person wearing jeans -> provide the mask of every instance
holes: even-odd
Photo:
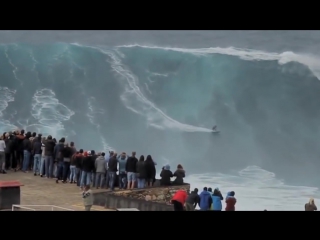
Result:
[[[70,165],[70,176],[69,177],[70,183],[75,183],[76,181],[76,169],[75,165]]]
[[[70,183],[75,183],[76,181],[76,168],[75,164],[76,156],[77,153],[76,153],[71,157],[70,162],[70,175],[69,177]]]
[[[32,149],[34,156],[33,168],[34,176],[35,176],[41,172],[40,168],[41,162],[41,149],[42,145],[41,141],[41,137],[36,137],[35,139],[34,137]]]
[[[121,189],[125,189],[127,185],[127,181],[126,166],[127,158],[126,153],[123,152],[118,158],[119,168],[119,188]]]
[[[41,156],[40,167],[40,177],[44,177],[43,176],[45,172],[45,156]]]
[[[63,175],[64,165],[64,161],[61,159],[57,159],[57,170],[56,179],[56,183],[59,183],[59,180],[63,180]]]
[[[86,186],[90,185],[91,179],[91,172],[83,171],[81,173],[81,181],[80,186],[82,189],[85,185]]]
[[[105,154],[103,151],[100,156],[95,160],[96,176],[96,181],[95,185],[98,190],[99,187],[102,188],[105,174]]]
[[[145,166],[144,157],[145,156],[141,155],[139,160],[137,164],[137,171],[136,175],[137,179],[137,185],[138,189],[141,189],[145,187],[146,170]]]
[[[6,173],[5,168],[3,167],[5,164],[5,153],[6,145],[4,139],[3,141],[3,137],[1,134],[0,139],[0,173]]]
[[[70,158],[64,158],[63,167],[63,183],[65,183],[67,181],[69,169],[70,167]]]
[[[53,157],[54,151],[55,143],[53,140],[51,135],[49,135],[47,139],[44,143],[45,147],[45,173],[47,178],[52,178],[53,176],[53,165],[54,161]]]
[[[77,186],[80,187],[81,177],[82,161],[84,156],[83,155],[83,149],[81,149],[80,148],[79,153],[76,154],[75,159],[75,163],[76,171],[75,169],[76,177]]]
[[[84,156],[82,161],[82,165],[81,180],[80,187],[82,188],[86,186],[90,185],[91,181],[91,174],[94,169],[94,165],[95,163],[92,158],[91,153],[89,150]]]
[[[108,173],[109,182],[109,186],[112,192],[113,190],[114,192],[114,188],[116,176],[116,172],[112,171],[109,170]]]
[[[30,151],[26,150],[24,150],[23,153],[24,154],[23,157],[24,155],[23,160],[23,166],[22,171],[24,172],[28,172],[28,170],[30,159],[31,154]]]
[[[28,132],[25,137],[25,138],[22,143],[23,151],[23,164],[22,171],[24,172],[28,172],[29,166],[31,155],[32,147],[30,139],[31,135],[32,134]]]
[[[34,156],[34,160],[33,171],[35,176],[38,174],[40,174],[41,158],[41,154],[35,154]]]
[[[44,143],[46,139],[45,138],[44,136],[41,141],[41,153],[40,168],[40,177],[43,177],[45,170],[45,147]]]
[[[71,158],[73,153],[73,151],[71,147],[70,148],[68,143],[65,143],[63,149],[61,149],[61,153],[63,160],[63,178],[62,182],[65,183],[66,183],[69,171]]]
[[[109,159],[108,164],[108,171],[109,185],[112,192],[114,190],[115,180],[117,169],[118,162],[117,157],[117,153],[113,153],[115,154]]]

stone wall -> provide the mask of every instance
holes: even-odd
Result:
[[[182,189],[188,192],[189,192],[190,188],[190,184],[186,184],[181,186],[159,187],[149,188],[141,190],[134,190],[115,192],[109,194],[111,194],[128,198],[137,199],[154,202],[169,204],[173,196],[176,192],[178,190]]]
[[[142,211],[172,211],[173,209],[170,203],[172,197],[177,190],[182,189],[188,191],[190,190],[190,184],[185,184],[180,186],[160,187],[156,187],[148,188],[140,190],[137,189],[133,190],[128,190],[109,192],[100,192],[94,193],[94,205],[97,205],[112,209],[123,208],[136,208]]]

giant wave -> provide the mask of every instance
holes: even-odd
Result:
[[[320,152],[317,146],[319,141],[320,67],[319,59],[315,56],[298,54],[292,52],[270,53],[248,49],[223,48],[186,49],[134,45],[113,47],[97,46],[87,46],[76,44],[57,43],[40,45],[22,44],[0,45],[0,128],[3,132],[16,128],[21,128],[59,137],[66,136],[76,142],[77,146],[99,150],[115,149],[129,151],[134,150],[148,154],[152,154],[159,163],[169,162],[173,164],[180,163],[195,171],[240,169],[249,165],[257,165],[280,173],[283,178],[293,179],[302,183],[308,174],[308,183],[316,181]],[[210,129],[216,123],[221,131],[220,136],[213,136]]]

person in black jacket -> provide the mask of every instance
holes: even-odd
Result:
[[[91,153],[92,152],[89,151],[85,152],[84,156],[82,159],[82,167],[81,180],[80,187],[82,188],[86,186],[90,185],[91,181],[91,176],[92,172],[94,169],[94,162],[92,159]]]
[[[9,161],[11,161],[9,167],[13,168],[11,169],[16,169],[17,166],[16,157],[15,137],[17,137],[11,132],[9,132],[7,148],[9,152],[10,155],[8,155]]]
[[[31,134],[27,133],[22,143],[23,152],[24,156],[23,161],[23,166],[22,171],[24,172],[28,172],[29,165],[31,154],[32,147],[30,139],[31,135]]]
[[[40,170],[41,160],[42,148],[41,150],[42,145],[41,141],[41,137],[38,137],[33,140],[32,149],[33,147],[32,151],[34,155],[34,161],[33,168],[34,176],[37,176],[35,175],[40,174]]]
[[[29,140],[30,140],[31,144],[31,150],[32,148],[31,153],[29,165],[29,167],[31,171],[33,170],[34,162],[34,158],[33,145],[34,141],[36,138],[36,132],[33,132],[32,135],[30,131],[29,133],[31,136]]]
[[[62,154],[62,150],[63,150],[65,146],[64,145],[64,140],[62,139],[60,139],[58,144],[55,145],[53,155],[57,165],[56,174],[56,183],[60,182],[59,181],[59,180],[63,180],[63,175],[64,163]]]
[[[109,182],[109,186],[112,192],[113,191],[114,191],[115,182],[116,178],[116,173],[118,169],[117,168],[118,162],[117,157],[117,153],[114,153],[112,157],[109,159],[108,164],[108,172]]]
[[[141,155],[137,164],[137,185],[138,189],[141,189],[145,187],[145,179],[146,175],[145,164],[144,157],[145,156]]]
[[[5,168],[4,168],[6,171],[10,169],[8,168],[11,168],[12,164],[10,163],[11,159],[11,147],[13,147],[9,145],[11,145],[10,137],[9,139],[9,133],[6,133],[4,137],[5,145],[6,143],[5,156]]]
[[[173,173],[170,170],[170,166],[167,164],[168,165],[164,166],[160,175],[161,178],[160,183],[161,186],[170,186],[171,184],[171,177],[173,177]]]
[[[151,156],[149,155],[148,155],[145,161],[145,166],[146,182],[148,187],[152,187],[154,182],[155,182],[156,170],[154,162]]]
[[[91,158],[94,163],[93,170],[91,176],[92,187],[96,187],[96,172],[95,161],[98,156],[97,155],[95,151],[96,150],[92,150],[90,151],[91,153]]]
[[[194,211],[198,203],[199,205],[200,203],[200,198],[198,194],[198,189],[196,188],[195,187],[194,191],[191,192],[186,200],[186,211]]]
[[[23,141],[25,137],[24,134],[25,133],[24,130],[19,131],[18,129],[16,132],[15,142],[16,148],[16,155],[17,165],[16,170],[21,170],[21,169],[23,166],[24,153],[23,152]]]
[[[78,187],[80,187],[81,179],[82,166],[83,156],[83,151],[84,153],[83,149],[80,149],[78,154],[76,154],[75,158],[76,174],[76,182]]]
[[[134,189],[136,180],[136,171],[138,159],[135,157],[136,153],[137,152],[132,152],[132,156],[128,158],[126,163],[127,181],[127,189]]]
[[[45,173],[47,178],[52,178],[53,176],[53,166],[54,160],[53,156],[54,152],[55,143],[53,140],[51,135],[49,135],[44,143],[45,147]]]
[[[70,148],[68,143],[65,143],[63,149],[61,149],[61,155],[63,159],[63,178],[62,183],[66,183],[69,171],[71,158],[73,153],[73,151],[71,147]]]

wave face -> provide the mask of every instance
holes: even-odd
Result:
[[[280,174],[282,178],[293,180],[303,184],[317,183],[317,167],[319,163],[320,150],[317,145],[319,141],[320,97],[320,63],[316,57],[289,52],[279,53],[269,53],[247,49],[223,48],[189,49],[131,46],[121,46],[112,48],[74,44],[57,43],[37,45],[17,44],[0,45],[0,128],[3,132],[17,127],[59,137],[66,136],[80,147],[98,150],[114,149],[128,152],[135,150],[139,153],[152,154],[158,163],[183,164],[197,172],[210,169],[218,170],[241,169],[249,165],[257,165]],[[212,135],[210,128],[217,123],[221,135]]]

